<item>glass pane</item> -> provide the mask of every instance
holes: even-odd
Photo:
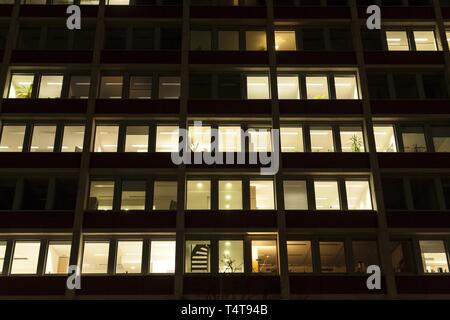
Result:
[[[26,126],[12,125],[5,125],[2,129],[2,134],[0,144],[0,152],[21,152],[23,147],[24,138],[25,134]]]
[[[319,242],[320,254],[321,272],[326,273],[342,273],[346,272],[345,251],[343,242]]]
[[[41,245],[39,241],[16,241],[14,248],[13,259],[11,269],[11,274],[36,274],[37,272],[39,254]]]
[[[52,152],[54,148],[55,137],[56,133],[56,126],[34,126],[33,131],[32,141],[30,149],[30,152]]]
[[[303,132],[301,127],[280,127],[281,150],[283,152],[304,152],[303,136]]]
[[[96,126],[96,132],[95,139],[94,152],[117,152],[118,142],[119,126]]]
[[[412,99],[414,100],[419,99],[418,87],[417,82],[416,75],[406,74],[398,74],[393,76],[395,89],[396,99]]]
[[[100,98],[103,99],[118,99],[122,98],[123,78],[122,76],[102,76],[101,81],[100,94]]]
[[[175,274],[175,253],[176,241],[151,241],[150,258],[150,273],[164,273]]]
[[[246,40],[246,50],[249,51],[262,51],[267,50],[266,33],[265,31],[247,31],[245,32]]]
[[[88,210],[112,210],[113,203],[114,187],[114,181],[92,181],[90,187],[90,194],[88,206]]]
[[[310,128],[311,150],[313,152],[334,152],[334,144],[333,133],[331,128],[322,127]]]
[[[218,34],[218,48],[219,50],[238,51],[239,49],[239,31],[219,31]]]
[[[70,80],[69,94],[69,98],[72,99],[88,99],[89,95],[90,85],[90,77],[88,76],[72,76]]]
[[[121,210],[126,210],[124,211],[133,210],[145,210],[146,189],[146,185],[145,181],[124,181],[122,184]]]
[[[8,98],[26,98],[28,99],[32,97],[32,90],[34,79],[34,75],[22,75],[14,74],[11,79],[9,91]]]
[[[125,28],[113,28],[107,27],[105,31],[104,42],[104,49],[111,50],[125,50],[127,45],[127,29]]]
[[[206,180],[201,181],[199,180],[192,180],[187,182],[187,192],[186,197],[187,195],[186,208],[188,210],[197,210],[201,209],[210,210],[210,204],[211,194],[210,196],[211,189],[211,185],[210,181]]]
[[[153,210],[177,210],[177,181],[155,181],[154,184]]]
[[[353,255],[353,259],[354,271],[358,273],[367,273],[367,267],[371,265],[375,265],[380,266],[378,255],[378,249],[376,241],[353,241],[352,243]]]
[[[274,194],[273,181],[261,181],[255,180],[257,181],[250,181],[250,210],[275,210]]]
[[[312,258],[311,243],[310,241],[287,241],[288,261],[288,271],[291,273],[308,273],[313,272]]]
[[[210,273],[210,241],[186,241],[185,271],[187,273]]]
[[[191,35],[190,49],[193,50],[211,50],[211,32],[209,31],[196,31],[192,30],[190,35]]]
[[[45,48],[49,50],[65,50],[68,48],[69,40],[69,34],[68,29],[56,28],[47,28],[47,37],[45,45]],[[56,4],[54,0],[52,4]]]
[[[329,99],[328,85],[328,81],[327,77],[323,76],[307,76],[305,79],[306,83],[307,97],[307,99]]]
[[[283,182],[284,192],[284,200],[285,210],[308,210],[307,196],[307,192],[306,181],[287,180]]]
[[[399,273],[410,273],[414,272],[414,254],[412,249],[412,245],[410,241],[406,240],[407,241],[395,241],[391,243],[391,257],[393,264],[394,272]]]
[[[295,31],[275,31],[275,49],[281,51],[294,51],[297,49],[296,42],[296,35]]]
[[[437,127],[432,129],[433,141],[435,152],[450,152],[450,128],[446,127]]]
[[[75,210],[76,206],[76,202],[78,190],[78,178],[56,178],[55,181],[55,194],[53,204],[53,210]]]
[[[154,30],[151,28],[145,28],[135,27],[137,28],[133,28],[132,48],[135,50],[152,50],[154,47]]]
[[[394,127],[392,126],[374,126],[374,131],[376,147],[377,152],[397,152],[397,148],[395,136],[394,131]]]
[[[82,274],[106,274],[108,270],[109,243],[110,242],[91,242],[85,241],[84,244],[83,260],[82,265]]]
[[[338,185],[337,181],[314,181],[315,200],[316,206],[316,210],[340,210],[340,203],[339,196]]]
[[[219,180],[219,210],[242,210],[242,181],[238,180],[231,181]]]
[[[300,99],[299,82],[299,78],[296,76],[278,76],[277,78],[278,96],[279,99],[293,99],[297,100]]]
[[[46,263],[45,274],[67,274],[68,272],[69,263],[71,247],[71,243],[67,241],[62,242],[50,242],[47,251],[47,259]]]
[[[272,152],[271,129],[259,128],[257,129],[249,129],[248,132],[250,137],[249,146],[249,152]]]
[[[189,146],[191,151],[196,152],[211,152],[211,126],[189,126]]]
[[[3,271],[4,261],[6,251],[7,243],[5,242],[0,242],[0,273],[4,272]]]
[[[241,74],[223,74],[218,76],[218,98],[226,100],[242,100],[242,78]]]
[[[132,99],[151,99],[152,91],[152,77],[148,76],[133,76],[131,77],[130,78],[130,87],[129,98]]]
[[[175,152],[179,151],[179,130],[178,126],[157,126],[156,148],[156,152]]]
[[[278,273],[277,244],[275,240],[268,240],[256,241],[251,241],[252,249],[252,272],[257,273]]]
[[[304,28],[301,33],[302,37],[303,47],[304,50],[313,51],[320,51],[325,49],[325,45],[324,30],[323,28]]]
[[[409,49],[409,45],[406,31],[387,31],[386,34],[388,49],[390,51],[408,51]]]
[[[2,179],[1,181],[0,179],[0,210],[11,210],[13,207],[14,200],[16,189],[16,180],[12,179],[10,180],[6,180]],[[1,268],[2,261],[0,260],[0,266]],[[1,259],[2,258],[0,254],[0,259]]]
[[[438,210],[438,205],[436,191],[434,180],[430,179],[411,179],[410,181],[411,191],[413,199],[413,205],[415,209],[430,210]]]
[[[127,126],[126,131],[125,148],[125,152],[148,152],[149,130],[148,126]]]
[[[414,36],[414,39],[417,51],[436,51],[437,49],[434,31],[415,31],[413,32]]]
[[[39,98],[59,98],[61,97],[61,93],[63,82],[63,76],[61,75],[42,75],[41,78],[39,92]]]
[[[116,269],[116,274],[141,273],[142,263],[143,241],[118,241],[117,244]]]
[[[26,210],[44,210],[46,207],[48,187],[49,179],[24,179],[24,193],[22,198],[22,202],[21,209]]]
[[[237,240],[219,240],[219,273],[244,273],[244,262],[243,241]]]
[[[247,76],[247,99],[270,99],[269,77],[267,76]]]
[[[355,181],[345,180],[345,184],[347,196],[347,204],[349,210],[372,210],[372,205],[371,196],[369,182],[367,181]]]
[[[358,89],[355,76],[335,76],[334,78],[336,97],[336,99],[357,99],[359,98],[358,93]]]
[[[404,128],[402,134],[402,138],[403,142],[404,152],[426,152],[427,150],[425,138],[425,136],[422,128]]]
[[[383,192],[384,202],[386,209],[406,209],[406,204],[405,197],[403,179],[382,179],[382,188]]]
[[[364,139],[361,127],[340,127],[340,135],[342,152],[365,152]]]
[[[63,133],[63,139],[62,143],[61,152],[82,152],[83,148],[83,143],[85,130],[85,126],[64,126]]]
[[[219,126],[218,130],[219,134],[219,152],[241,152],[241,128],[238,126]]]
[[[159,80],[159,98],[162,99],[179,99],[180,95],[180,77],[160,77]]]
[[[424,268],[423,272],[428,273],[449,273],[448,260],[444,242],[439,240],[431,241],[423,241],[419,241],[421,253],[423,268]]]

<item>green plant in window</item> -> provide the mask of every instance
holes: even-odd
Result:
[[[355,134],[350,137],[351,147],[352,152],[361,152],[362,146],[363,146],[363,142],[361,138]]]
[[[14,88],[15,89],[16,97],[18,98],[27,99],[31,98],[32,90],[32,85],[19,85]]]
[[[221,261],[225,267],[223,272],[226,273],[233,273],[237,272],[238,269],[241,269],[242,265],[242,263],[238,265],[236,264],[236,260],[234,260],[228,255],[223,255],[223,259]]]
[[[319,99],[326,99],[326,96],[322,94],[320,95],[313,96],[315,97],[313,98],[318,100]]]

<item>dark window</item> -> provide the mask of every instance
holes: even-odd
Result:
[[[14,180],[1,180],[0,183],[0,210],[11,210],[13,207],[14,197],[15,193],[16,181]]]
[[[29,210],[44,210],[46,204],[48,185],[48,179],[25,179],[24,182],[24,190],[22,200],[22,209]]]
[[[107,49],[118,50],[122,50],[126,49],[126,40],[127,30],[124,28],[110,28],[105,31],[105,39],[104,48]]]
[[[414,209],[423,209],[430,210],[438,208],[436,194],[435,185],[433,180],[425,180],[421,179],[421,180],[410,180]]]
[[[0,49],[4,49],[6,44],[6,40],[8,31],[7,29],[0,29]]]
[[[95,30],[91,29],[82,29],[80,30],[76,30],[74,37],[74,50],[93,50],[94,46],[95,38]]]
[[[326,49],[325,48],[325,43],[324,38],[323,29],[303,29],[301,33],[302,34],[303,42],[302,40],[303,45],[303,49],[306,50],[317,51]]]
[[[18,46],[19,49],[29,49],[31,50],[40,48],[40,36],[41,32],[40,28],[23,28],[25,29],[21,29],[19,33]]]
[[[410,273],[414,272],[414,256],[412,248],[411,242],[407,240],[400,240],[391,242],[391,255],[394,271],[394,272],[399,273]]]
[[[417,86],[416,77],[415,75],[394,75],[394,81],[396,97],[398,99],[417,99],[419,95],[418,94],[418,90]]]
[[[138,50],[152,50],[154,46],[153,45],[154,38],[153,33],[154,35],[154,30],[150,28],[137,28],[133,30],[132,48]]]
[[[58,210],[74,210],[76,205],[76,199],[77,193],[78,183],[76,179],[56,179],[55,184],[55,196],[53,209]]]
[[[351,51],[353,50],[352,39],[352,35],[350,30],[348,29],[330,29],[330,33],[331,49],[335,51]]]
[[[383,49],[381,37],[381,33],[382,34],[380,30],[369,30],[361,32],[362,37],[363,47],[365,51],[382,51]]]
[[[423,84],[424,88],[425,96],[428,99],[443,99],[447,98],[447,93],[445,81],[444,77],[440,75],[423,75]]]
[[[69,36],[68,31],[67,29],[55,28],[49,28],[47,31],[47,36],[45,48],[51,50],[63,50],[68,49],[68,40]]]
[[[448,180],[443,180],[442,183],[443,190],[446,207],[447,210],[450,210],[450,179],[446,179]]]
[[[191,75],[190,80],[190,98],[193,99],[211,99],[212,94],[211,81],[211,76],[209,75]]]
[[[241,80],[241,74],[232,74],[228,75],[218,75],[218,99],[233,99],[238,100],[242,99]]]
[[[180,29],[172,28],[162,28],[161,31],[161,38],[160,49],[163,50],[180,50],[181,48],[181,34]]]
[[[405,195],[404,190],[403,179],[383,179],[382,182],[383,195],[385,207],[387,209],[406,209]]]
[[[368,87],[370,99],[376,100],[377,99],[389,99],[390,97],[389,93],[387,76],[385,75],[368,75]]]

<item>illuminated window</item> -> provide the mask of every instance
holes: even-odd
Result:
[[[430,240],[426,241],[424,240],[419,241],[421,253],[423,268],[423,273],[448,273],[449,271],[448,259],[444,241],[438,240]]]
[[[18,125],[5,125],[2,129],[2,133],[0,143],[0,152],[20,152],[22,151],[25,134],[26,126]]]
[[[129,5],[130,0],[106,0],[107,5]]]
[[[297,76],[278,76],[277,78],[278,98],[281,99],[292,99],[296,100],[300,99],[299,82],[299,80]]]
[[[340,127],[340,132],[341,146],[342,152],[365,152],[364,139],[362,129],[359,127]]]
[[[61,97],[61,93],[63,82],[63,76],[61,75],[42,75],[41,78],[39,92],[38,98],[59,98]]]
[[[358,273],[367,273],[367,267],[371,265],[375,265],[379,266],[380,265],[378,257],[378,249],[376,241],[353,241],[352,244],[353,263],[354,267],[354,271]]]
[[[244,273],[244,258],[243,241],[239,240],[219,240],[219,273]]]
[[[303,135],[303,131],[301,127],[280,127],[281,150],[283,152],[304,152]]]
[[[247,76],[247,99],[270,99],[269,77],[267,76]]]
[[[418,51],[436,51],[437,49],[436,41],[434,31],[415,31],[413,32],[416,49]]]
[[[142,265],[143,241],[117,241],[116,267],[115,272],[118,274],[141,273]]]
[[[432,132],[434,148],[435,152],[450,152],[450,128],[446,127],[434,127],[436,128],[432,128]]]
[[[253,128],[248,130],[249,135],[250,139],[249,144],[249,152],[271,152],[272,150],[271,131],[270,129],[261,128],[253,129]]]
[[[219,152],[241,152],[241,128],[238,126],[219,126],[218,130],[219,138]]]
[[[305,80],[306,82],[307,99],[313,99],[317,100],[324,99],[329,99],[328,80],[326,76],[306,76]]]
[[[297,49],[296,42],[296,35],[295,31],[275,31],[275,49],[281,51],[294,51]]]
[[[125,148],[125,152],[148,152],[148,148],[149,130],[148,126],[127,126],[126,131]]]
[[[273,181],[261,180],[254,180],[250,182],[250,210],[271,210],[275,209]]]
[[[219,180],[219,210],[242,210],[242,181],[238,180]]]
[[[90,194],[88,206],[88,210],[112,210],[113,206],[114,186],[114,181],[92,181],[90,187]]]
[[[309,273],[313,272],[312,258],[311,245],[311,241],[287,241],[288,261],[288,271],[291,273]]]
[[[156,152],[175,152],[179,151],[179,126],[157,126],[156,139]]]
[[[175,261],[176,241],[151,241],[150,256],[150,273],[171,274],[175,274]]]
[[[277,273],[278,269],[277,244],[275,240],[251,240],[252,250],[252,273]]]
[[[63,133],[63,138],[62,143],[61,152],[82,152],[83,148],[83,143],[85,130],[85,126],[64,126]]]
[[[219,50],[228,51],[238,51],[239,49],[239,31],[218,31],[218,48]]]
[[[247,31],[245,32],[246,42],[246,50],[249,51],[263,51],[267,50],[266,33],[265,31]]]
[[[388,126],[374,126],[374,131],[376,147],[376,151],[379,152],[397,152],[397,146],[394,131],[394,127],[392,126],[386,125]]]
[[[327,127],[315,127],[310,129],[311,149],[312,152],[334,152],[334,142],[332,129]]]
[[[423,128],[419,127],[407,127],[409,128],[403,127],[405,128],[401,128],[402,133],[402,137],[404,152],[427,152],[427,148]]]
[[[67,274],[68,272],[69,263],[71,247],[71,243],[68,241],[50,241],[47,251],[45,274]]]
[[[210,241],[186,241],[185,270],[186,273],[210,273],[210,268],[211,248]]]
[[[189,126],[189,145],[190,149],[194,152],[211,152],[211,126]]]
[[[153,210],[177,210],[177,181],[155,181],[154,184]]]
[[[33,129],[32,141],[30,149],[30,152],[52,152],[54,148],[55,139],[56,131],[56,126],[42,126],[34,126]]]
[[[191,41],[190,45],[190,49],[193,50],[211,50],[211,31],[200,31],[192,30],[190,34],[190,41]]]
[[[320,252],[320,256],[321,272],[326,273],[345,273],[347,269],[346,267],[345,250],[344,243],[342,242],[321,241],[319,244]]]
[[[335,89],[336,95],[336,99],[359,99],[358,90],[356,79],[356,76],[335,76],[334,79]]]
[[[70,78],[69,91],[69,98],[72,99],[88,99],[89,95],[90,85],[90,77],[88,76],[73,76]]]
[[[11,274],[37,274],[38,262],[39,256],[41,243],[38,241],[16,241],[14,247],[13,259],[11,269]]]
[[[94,148],[94,152],[117,152],[118,144],[119,126],[105,125],[96,126],[95,143]]]
[[[181,84],[180,83],[180,77],[171,77],[165,76],[159,78],[159,98],[162,99],[179,99],[180,95]]]
[[[0,275],[3,271],[4,262],[6,251],[7,243],[5,242],[0,242]]]
[[[298,180],[283,180],[284,200],[285,210],[304,210],[308,209],[307,196],[307,192],[306,181]]]
[[[129,98],[132,99],[151,99],[152,91],[152,77],[150,76],[132,76],[131,78],[130,76],[130,81]]]
[[[186,205],[186,210],[210,210],[211,190],[211,182],[207,180],[191,180],[187,182]]]
[[[124,211],[133,210],[145,210],[146,189],[146,185],[145,181],[124,181],[122,184],[121,210],[126,210]]]
[[[314,181],[315,202],[316,210],[339,210],[340,208],[339,194],[338,185],[337,181]]]
[[[347,196],[347,201],[348,209],[353,210],[371,210],[372,208],[371,194],[370,190],[369,181],[346,180],[345,184]]]
[[[100,93],[100,98],[103,99],[118,99],[122,98],[123,81],[123,77],[121,76],[102,76],[101,80]]]
[[[28,99],[32,97],[32,92],[34,79],[34,75],[25,75],[13,74],[11,79],[9,91],[8,98],[23,98]]]
[[[108,270],[109,242],[103,242],[85,241],[84,244],[83,260],[82,265],[82,274],[106,274]]]
[[[408,39],[406,31],[386,31],[386,36],[388,48],[389,51],[410,51]]]

